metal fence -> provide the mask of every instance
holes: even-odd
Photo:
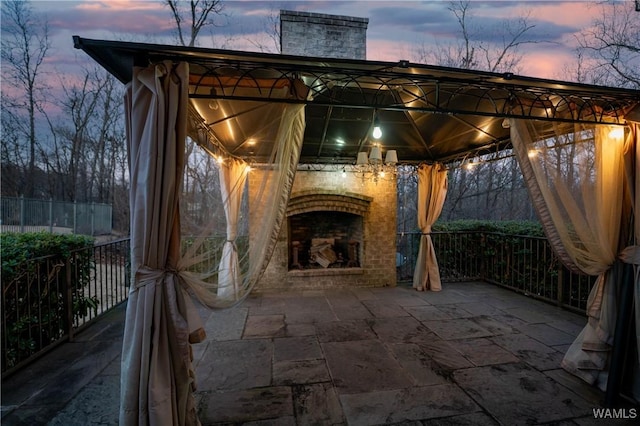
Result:
[[[13,266],[15,273],[11,279],[2,279],[2,378],[10,374],[63,341],[73,340],[74,335],[98,317],[127,299],[130,283],[130,239],[125,239],[74,251],[66,260],[56,256],[46,256],[29,260],[23,264]]]
[[[101,235],[110,234],[112,230],[112,206],[108,204],[92,203],[81,203],[61,201],[30,199],[22,197],[1,197],[0,202],[2,231],[21,232],[47,231],[54,233],[69,233],[89,235]]]
[[[575,274],[565,268],[553,252],[546,238],[477,231],[468,232],[434,232],[430,234],[433,240],[442,281],[482,280],[503,286],[530,296],[550,302],[574,311],[584,313],[589,293],[596,277]],[[397,236],[397,267],[398,281],[407,281],[412,279],[420,242],[421,233],[404,233]]]
[[[62,341],[73,339],[74,334],[100,316],[127,299],[130,285],[130,245],[129,238],[76,251],[67,260],[49,256],[30,260],[20,267],[22,274],[14,279],[2,281],[2,377],[10,374]],[[434,244],[443,281],[485,280],[578,312],[585,312],[587,299],[595,278],[571,273],[557,259],[545,238],[475,231],[471,232],[435,232],[431,234]],[[420,241],[421,233],[403,233],[397,235],[397,253],[396,258],[398,281],[412,280]]]

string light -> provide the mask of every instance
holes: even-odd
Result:
[[[624,136],[624,128],[620,127],[614,127],[609,133],[609,138],[614,139],[622,139]]]

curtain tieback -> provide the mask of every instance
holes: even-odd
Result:
[[[156,269],[146,266],[142,266],[135,272],[136,279],[135,290],[136,290],[149,284],[156,283],[160,282],[161,279],[168,275],[174,275],[178,276],[181,272],[173,268],[161,269]]]
[[[627,246],[620,252],[619,257],[624,263],[635,265],[640,265],[640,246],[635,245],[633,246]]]
[[[202,322],[190,297],[186,292],[188,287],[187,281],[182,274],[188,275],[188,271],[183,271],[172,268],[160,269],[156,269],[146,266],[141,266],[136,272],[137,282],[133,291],[137,291],[141,288],[150,284],[157,284],[162,282],[162,279],[168,275],[173,275],[180,278],[178,281],[179,285],[182,285],[183,296],[183,302],[186,306],[186,311],[180,313],[186,322],[185,332],[187,333],[189,343],[198,343],[204,340],[206,333],[202,326]],[[189,353],[183,354],[183,356],[186,361],[190,364]]]

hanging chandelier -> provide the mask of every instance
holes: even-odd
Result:
[[[368,177],[376,183],[381,179],[389,177],[394,177],[396,173],[396,166],[398,162],[398,159],[396,150],[387,150],[384,161],[382,161],[382,151],[380,145],[376,144],[372,146],[370,153],[363,151],[359,152],[357,158],[355,168],[356,172],[360,174],[363,180],[364,180]]]

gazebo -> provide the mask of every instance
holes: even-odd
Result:
[[[303,213],[332,210],[366,218],[360,232],[344,238],[354,242],[344,263],[359,267],[341,273],[369,279],[394,268],[396,247],[366,223],[374,215],[374,206],[382,203],[365,187],[323,189],[316,180],[310,188],[293,182],[299,172],[322,169],[367,174],[376,183],[382,172],[402,163],[418,166],[418,225],[423,233],[413,286],[418,290],[439,290],[438,268],[429,234],[446,197],[446,163],[512,148],[519,162],[541,222],[556,253],[570,269],[599,277],[588,306],[589,322],[566,356],[562,366],[590,383],[607,389],[608,396],[617,393],[624,354],[637,352],[628,341],[629,328],[640,316],[637,239],[640,235],[640,222],[633,218],[640,205],[635,189],[640,183],[640,142],[638,134],[640,91],[408,63],[318,58],[75,38],[73,43],[127,86],[126,112],[130,159],[132,268],[135,278],[128,306],[123,352],[121,423],[130,424],[172,418],[175,424],[195,423],[195,410],[191,390],[190,345],[203,337],[191,296],[214,309],[239,303],[262,280],[269,280],[271,256],[281,248],[291,260],[298,240],[279,246],[284,220]],[[212,224],[186,246],[181,242],[180,194],[187,136],[219,162],[220,193],[225,217],[224,237],[211,249]],[[373,262],[367,275],[365,246],[378,236],[384,259]],[[249,210],[248,241],[237,238],[242,208]],[[286,270],[285,281],[303,281],[315,276],[305,271]],[[330,258],[320,241],[316,248],[318,265]],[[382,126],[385,137],[378,142],[371,134],[375,127]],[[218,252],[215,264],[205,264],[205,253]],[[623,279],[613,280],[613,269],[624,270]]]

